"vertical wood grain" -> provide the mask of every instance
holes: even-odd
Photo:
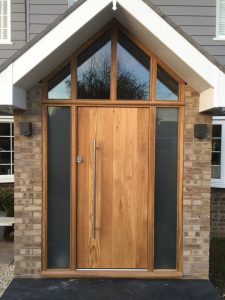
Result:
[[[81,266],[84,268],[88,268],[89,266],[87,263],[89,255],[88,254],[88,248],[89,226],[89,197],[92,195],[89,195],[89,168],[87,167],[89,163],[89,151],[90,144],[86,145],[85,141],[88,139],[89,141],[90,129],[90,118],[89,111],[85,109],[78,108],[78,147],[77,154],[82,155],[83,162],[77,166],[77,228],[77,269]],[[82,126],[83,123],[86,126]]]
[[[84,153],[84,164],[78,166],[78,238],[77,243],[78,251],[78,268],[147,268],[148,242],[148,192],[149,170],[148,166],[149,154],[149,108],[79,108],[78,125],[79,133],[78,137],[78,150]],[[93,163],[92,142],[94,137],[97,142],[97,164],[96,230],[96,240],[92,234],[93,203],[92,199],[93,173]],[[85,126],[82,125],[85,119]]]

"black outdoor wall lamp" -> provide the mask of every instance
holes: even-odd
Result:
[[[27,136],[31,136],[32,134],[32,123],[30,122],[20,122],[20,135]]]
[[[207,125],[208,124],[195,124],[194,127],[194,137],[197,138],[202,139],[207,137],[208,130]]]

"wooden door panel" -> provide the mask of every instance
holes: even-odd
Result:
[[[78,166],[77,238],[77,268],[97,268],[118,269],[147,268],[148,220],[148,166],[149,108],[79,108],[78,115],[78,152],[83,158],[83,163]],[[93,138],[97,140],[96,205],[96,239],[93,238]]]

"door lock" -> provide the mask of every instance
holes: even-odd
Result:
[[[81,155],[77,155],[76,159],[76,163],[79,164],[83,163],[82,162],[82,156]]]

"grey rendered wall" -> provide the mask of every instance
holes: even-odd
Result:
[[[11,3],[11,36],[12,44],[5,44],[7,45],[0,44],[0,65],[8,58],[10,57],[19,49],[26,43],[25,24],[25,0],[12,0]]]
[[[68,7],[68,0],[30,0],[30,3],[28,8],[29,12],[29,30],[28,28],[29,34],[29,39],[31,39],[37,34],[43,30],[46,26],[52,22],[61,14],[65,12],[65,11]]]
[[[213,39],[216,34],[216,0],[151,0],[151,2],[159,7],[164,14],[168,16],[178,25],[189,35],[204,48],[207,52],[215,57],[221,64],[225,65],[225,41],[214,41]]]

